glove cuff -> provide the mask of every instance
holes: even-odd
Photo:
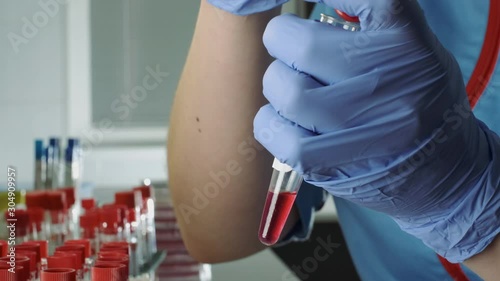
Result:
[[[448,197],[454,207],[441,214],[435,214],[427,218],[427,223],[420,221],[417,226],[412,222],[399,218],[395,219],[402,229],[420,239],[428,246],[452,263],[460,263],[480,253],[487,248],[500,232],[500,137],[490,130],[481,122],[477,120],[482,141],[477,146],[487,157],[481,157],[478,152],[478,163],[471,164],[468,170],[460,169],[452,173],[461,173],[460,185],[465,187],[464,194],[456,198]],[[484,167],[483,172],[471,178],[470,167],[474,165]],[[460,193],[457,188],[453,193]]]
[[[207,0],[207,2],[216,7],[223,10],[236,15],[244,16],[261,12],[267,11],[279,6],[289,1],[290,0]]]
[[[485,135],[489,148],[489,163],[485,171],[479,179],[472,191],[461,205],[465,205],[465,210],[476,210],[468,214],[462,210],[458,210],[456,215],[450,216],[454,221],[447,220],[443,223],[458,225],[462,219],[467,226],[467,220],[473,221],[468,229],[458,229],[449,225],[446,226],[447,234],[452,236],[450,241],[463,235],[462,239],[452,247],[448,249],[437,248],[436,251],[451,262],[457,263],[462,262],[484,251],[493,241],[500,232],[500,137],[493,132],[483,123],[478,121],[481,128]],[[468,219],[465,215],[471,215]],[[449,239],[450,237],[442,237]],[[443,229],[441,225],[439,228]]]

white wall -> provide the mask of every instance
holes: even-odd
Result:
[[[42,137],[47,138],[52,135],[65,135],[65,69],[64,8],[49,15],[37,1],[25,0],[0,0],[0,75],[0,139],[0,187],[6,180],[6,165],[15,165],[18,169],[18,182],[32,182],[33,172],[34,138]],[[14,37],[23,43],[12,44],[9,37]],[[32,23],[35,29],[28,28]]]
[[[0,0],[0,85],[4,86],[0,90],[0,187],[5,186],[7,165],[14,165],[18,170],[18,186],[31,188],[34,170],[34,138],[41,138],[47,141],[50,136],[64,137],[68,134],[90,142],[90,150],[86,155],[84,166],[84,180],[101,186],[126,188],[138,184],[139,178],[148,177],[160,180],[166,178],[166,155],[164,142],[145,146],[135,142],[135,145],[104,145],[100,142],[92,142],[92,133],[84,126],[89,124],[90,115],[83,108],[90,98],[90,58],[88,30],[88,9],[89,1],[47,0],[34,1],[30,0]],[[104,134],[105,141],[122,137],[115,134]]]

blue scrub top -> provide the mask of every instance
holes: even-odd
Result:
[[[356,268],[362,280],[379,281],[420,281],[433,280],[440,281],[453,280],[448,274],[440,263],[436,254],[419,240],[403,232],[394,221],[385,215],[359,206],[339,198],[334,198],[341,226]],[[489,10],[489,0],[419,0],[431,27],[446,48],[452,52],[458,61],[463,73],[464,81],[468,81],[477,62],[483,43],[486,30]],[[315,210],[320,209],[324,202],[325,194],[322,189],[310,185],[304,184],[299,193],[297,204],[301,218],[301,222],[288,240],[302,240],[307,238],[311,230]],[[494,75],[486,91],[482,96],[474,111],[475,115],[499,135],[500,133],[500,67],[497,67]],[[317,5],[311,18],[318,19],[321,12],[332,14],[332,10],[322,5]],[[468,269],[462,266],[471,281],[483,280]]]

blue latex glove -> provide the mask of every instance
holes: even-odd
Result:
[[[500,138],[472,115],[459,67],[453,57],[444,49],[428,27],[417,1],[405,0],[332,0],[325,3],[361,18],[362,32],[349,32],[315,21],[300,19],[292,15],[279,16],[269,23],[264,36],[264,42],[270,54],[277,59],[268,69],[263,80],[264,94],[271,104],[262,107],[254,120],[254,135],[274,156],[302,174],[307,182],[323,188],[332,194],[389,215],[407,232],[419,238],[438,253],[453,262],[460,262],[484,250],[500,231]]]
[[[270,10],[283,4],[289,1],[287,0],[207,0],[210,4],[228,12],[238,15],[247,15],[261,12],[265,11]]]

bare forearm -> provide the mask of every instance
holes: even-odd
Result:
[[[276,10],[246,17],[235,16],[217,9],[202,1],[200,12],[192,45],[175,99],[171,121],[168,146],[170,183],[183,237],[191,253],[199,259],[214,262],[236,259],[253,253],[263,248],[257,237],[257,231],[269,181],[271,157],[253,138],[253,119],[258,109],[265,103],[261,87],[263,73],[271,61],[262,44],[262,35],[268,21],[280,11]]]
[[[493,242],[482,252],[466,261],[465,264],[467,266],[481,277],[486,281],[498,280],[500,275],[500,236],[497,236]]]

